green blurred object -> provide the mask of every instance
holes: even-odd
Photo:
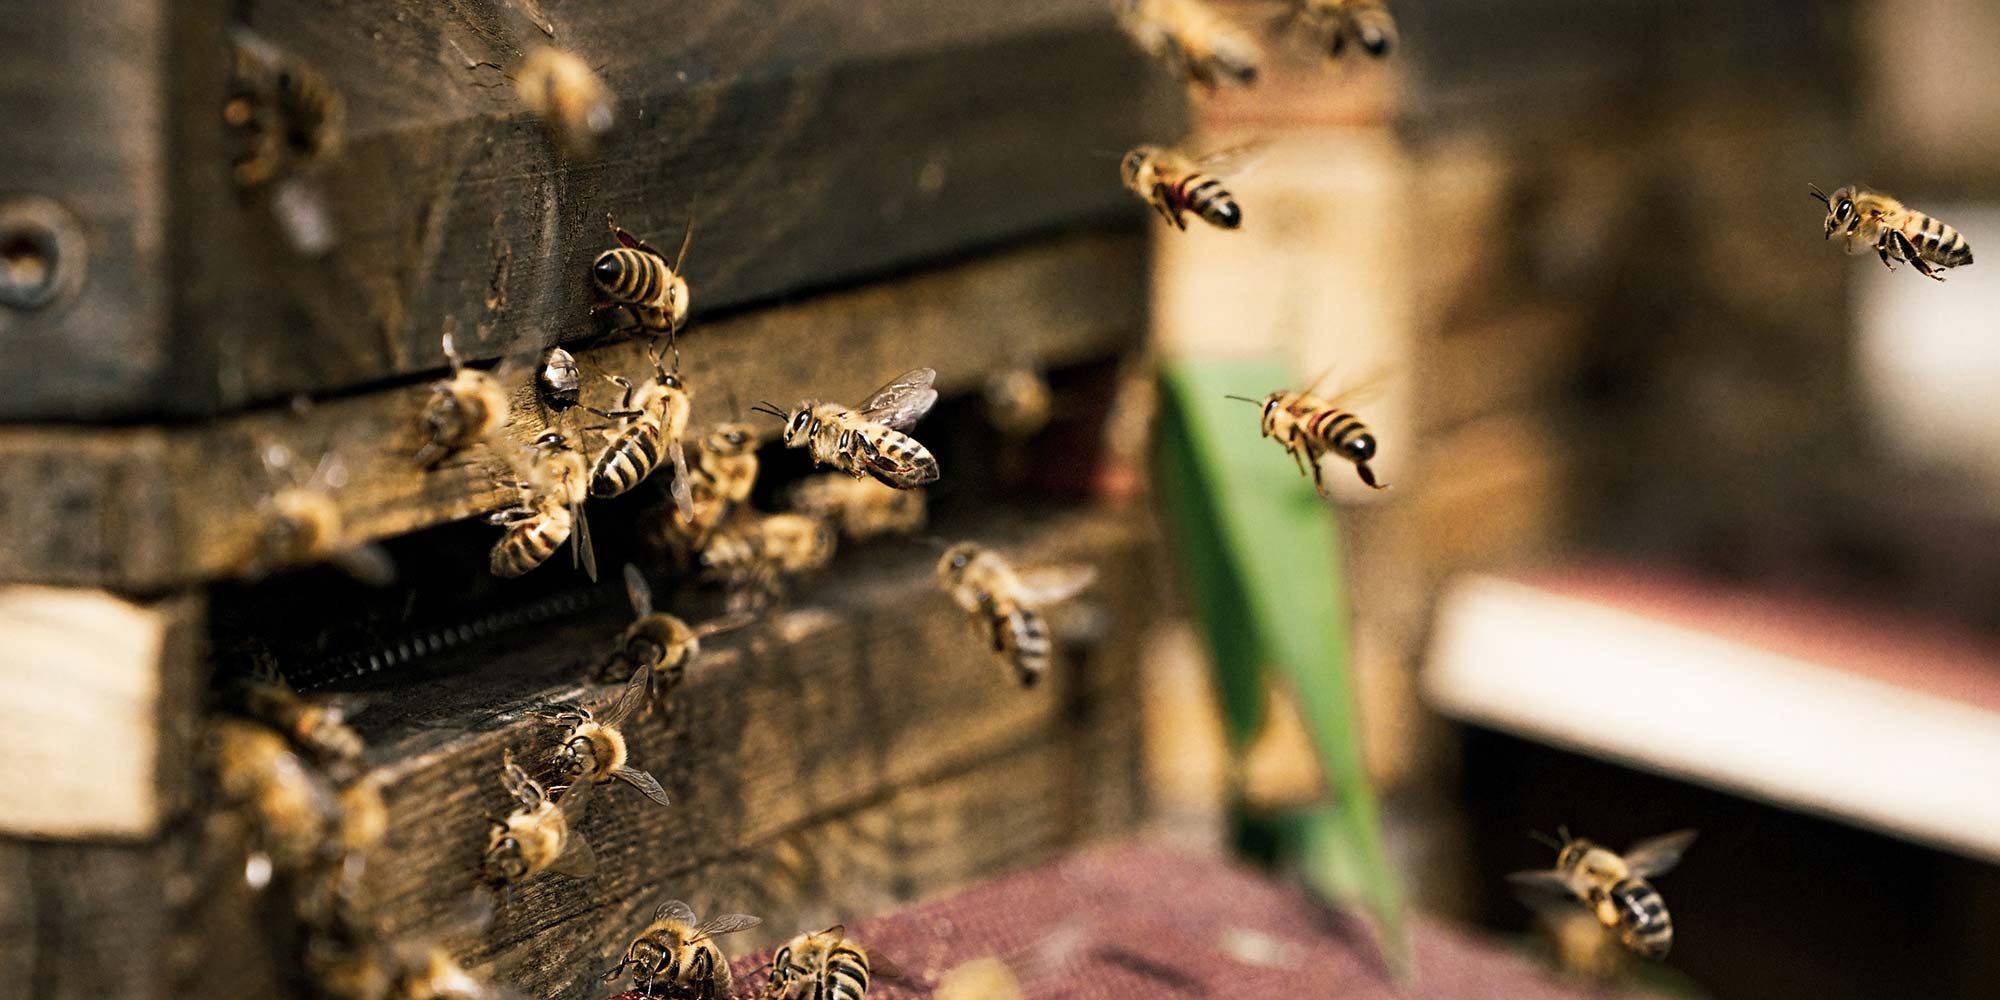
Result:
[[[1389,969],[1401,980],[1410,975],[1401,886],[1385,852],[1377,804],[1364,767],[1348,665],[1348,612],[1334,511],[1277,443],[1260,437],[1258,408],[1228,395],[1259,399],[1294,379],[1278,361],[1200,361],[1182,359],[1164,363],[1159,486],[1193,602],[1208,643],[1232,741],[1240,755],[1260,730],[1264,704],[1264,668],[1273,666],[1288,681],[1319,754],[1333,801],[1300,815],[1240,818],[1240,847],[1301,869],[1317,890],[1340,902],[1358,904],[1371,919]]]

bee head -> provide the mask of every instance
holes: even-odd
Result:
[[[937,567],[939,579],[947,584],[955,584],[962,579],[973,558],[978,554],[979,548],[975,543],[964,542],[951,546],[941,557]]]
[[[1854,200],[1858,193],[1853,185],[1842,186],[1830,197],[1814,186],[1809,184],[1809,194],[1828,208],[1824,224],[1825,237],[1829,239],[1838,230],[1852,230],[1859,220]]]
[[[1137,188],[1140,174],[1145,164],[1152,154],[1152,147],[1140,146],[1124,154],[1120,168],[1123,182],[1127,187]]]

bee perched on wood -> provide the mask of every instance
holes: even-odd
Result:
[[[910,489],[935,481],[939,475],[936,460],[924,446],[906,432],[934,406],[940,394],[932,387],[937,373],[928,367],[908,371],[875,392],[858,409],[814,400],[801,401],[789,414],[766,402],[755,408],[786,420],[783,441],[787,448],[806,448],[816,464],[834,467],[857,478],[867,475],[893,488]]]
[[[1527,893],[1566,895],[1589,908],[1605,928],[1615,931],[1628,949],[1651,960],[1665,957],[1672,943],[1672,922],[1660,894],[1647,880],[1671,870],[1694,839],[1695,831],[1681,831],[1641,841],[1623,856],[1583,839],[1573,839],[1562,829],[1562,842],[1548,841],[1560,851],[1554,869],[1514,873],[1508,878]]]
[[[730,997],[733,983],[729,963],[714,939],[755,927],[762,921],[752,915],[724,914],[702,922],[685,902],[671,899],[656,910],[652,923],[630,944],[622,961],[603,977],[604,982],[613,982],[629,973],[648,996],[658,982],[676,988],[676,994],[706,1000]]]
[[[731,422],[718,425],[698,442],[696,457],[690,468],[692,494],[695,505],[720,504],[723,515],[746,501],[755,485],[760,469],[759,448],[762,438],[755,428],[746,423]]]
[[[344,141],[345,105],[342,97],[321,74],[294,56],[244,29],[230,31],[233,56],[230,92],[223,111],[225,121],[243,134],[247,149],[234,165],[234,179],[240,187],[254,188],[309,169],[337,154]]]
[[[324,697],[306,698],[295,691],[273,668],[244,679],[237,685],[245,711],[283,734],[294,744],[313,756],[323,766],[352,766],[365,750],[362,738],[346,723],[354,704],[348,699]]]
[[[433,385],[433,395],[419,417],[425,440],[415,457],[419,465],[430,469],[450,455],[477,442],[489,439],[505,426],[509,418],[509,397],[500,380],[491,373],[465,366],[455,350],[452,334],[447,331],[442,337],[443,351],[451,366],[453,376]]]
[[[335,1000],[512,1000],[518,994],[486,984],[466,970],[436,941],[392,938],[373,917],[350,905],[343,905],[307,940],[303,961],[316,995]],[[491,902],[479,901],[463,909],[474,916],[463,916],[453,921],[468,931],[490,923]]]
[[[708,575],[729,587],[729,610],[739,615],[766,607],[784,595],[784,580],[824,567],[831,561],[837,544],[833,528],[819,519],[798,514],[750,514],[739,517],[715,531],[699,553],[699,562]]]
[[[1144,145],[1127,152],[1121,162],[1121,177],[1125,186],[1154,208],[1168,222],[1184,232],[1186,214],[1191,213],[1219,229],[1239,229],[1244,218],[1239,204],[1215,174],[1244,169],[1259,147],[1256,143],[1219,150],[1197,158],[1158,146]]]
[[[340,821],[340,802],[332,784],[298,755],[283,735],[263,725],[240,719],[221,718],[208,724],[206,739],[207,759],[223,799],[242,810],[254,832],[255,847],[269,866],[295,873],[329,860],[335,851],[334,835]]]
[[[520,576],[544,563],[566,540],[572,545],[573,565],[581,566],[592,581],[596,580],[596,562],[583,507],[588,494],[589,475],[583,457],[560,432],[550,431],[539,437],[530,453],[525,479],[510,484],[522,492],[516,505],[488,516],[488,521],[506,529],[490,553],[490,571],[498,577],[509,578]]]
[[[544,46],[529,53],[517,69],[515,85],[525,105],[541,119],[563,151],[571,157],[588,157],[594,150],[596,141],[610,130],[614,122],[615,96],[583,59],[565,50]]]
[[[654,609],[652,590],[643,575],[634,565],[626,564],[624,572],[627,593],[636,617],[622,635],[600,673],[615,676],[619,669],[637,668],[647,675],[649,692],[662,704],[682,682],[688,665],[699,654],[701,639],[746,624],[742,618],[725,618],[693,628],[677,617]]]
[[[1120,21],[1142,50],[1155,57],[1167,60],[1192,82],[1213,91],[1225,80],[1246,86],[1255,82],[1262,56],[1255,38],[1201,0],[1119,0]]]
[[[262,523],[248,575],[258,579],[278,567],[327,562],[365,584],[384,587],[394,580],[395,568],[386,551],[376,544],[353,544],[344,539],[345,529],[341,507],[332,493],[347,484],[346,465],[335,450],[329,449],[309,475],[301,477],[291,450],[278,442],[263,443],[259,457],[267,473],[288,481],[257,505]]]
[[[1278,17],[1277,28],[1299,30],[1330,58],[1336,59],[1344,55],[1350,42],[1372,57],[1385,56],[1396,43],[1397,34],[1394,20],[1382,0],[1288,0],[1288,9]]]
[[[786,502],[793,511],[823,520],[837,527],[840,533],[854,541],[889,535],[910,535],[922,530],[927,520],[926,496],[923,490],[897,490],[870,479],[857,479],[843,475],[831,473],[808,477],[793,484],[786,492]]]
[[[1377,440],[1363,421],[1338,405],[1359,394],[1355,390],[1329,401],[1312,394],[1324,376],[1305,392],[1274,391],[1262,400],[1237,395],[1228,398],[1261,404],[1260,435],[1275,439],[1293,456],[1303,474],[1309,466],[1316,489],[1325,496],[1321,460],[1327,454],[1335,454],[1353,464],[1362,482],[1374,489],[1386,489],[1388,485],[1379,483],[1369,463],[1377,453]]]
[[[567,704],[555,706],[539,714],[566,727],[552,758],[575,781],[602,784],[616,779],[626,782],[650,799],[662,805],[670,804],[667,794],[650,772],[631,766],[627,741],[620,727],[642,706],[651,687],[652,669],[642,664],[622,689],[617,698],[600,718],[581,705]],[[628,584],[632,567],[628,564]]]
[[[770,974],[760,995],[761,1000],[788,1000],[795,995],[812,1000],[864,1000],[871,981],[871,971],[890,977],[901,973],[893,964],[880,956],[871,957],[867,950],[847,939],[844,925],[835,925],[822,931],[798,935],[778,950],[773,957]]]
[[[1053,656],[1053,640],[1040,608],[1063,601],[1084,589],[1095,579],[1095,571],[1087,567],[1054,567],[1021,575],[999,553],[970,542],[954,545],[941,557],[936,570],[940,586],[990,638],[992,649],[1013,672],[1023,687],[1032,687],[1045,675]]]
[[[1921,274],[1942,282],[1940,271],[1973,263],[1972,249],[1959,231],[1935,218],[1902,205],[1893,198],[1852,185],[1839,188],[1831,197],[1809,184],[1809,194],[1827,206],[1824,228],[1827,240],[1839,232],[1843,237],[1845,251],[1851,254],[1867,249],[1875,250],[1886,267],[1893,272],[1898,260],[1909,262]]]
[[[563,413],[579,404],[581,396],[581,382],[578,367],[572,354],[560,346],[552,346],[545,352],[536,379],[538,397],[549,410],[557,414]]]
[[[694,515],[687,461],[682,440],[691,411],[691,396],[676,371],[668,372],[655,350],[651,355],[656,379],[639,390],[621,376],[606,376],[624,389],[621,405],[616,410],[592,410],[600,416],[625,422],[623,428],[603,450],[590,471],[590,495],[599,498],[615,497],[630,490],[649,475],[664,456],[671,459],[675,474],[669,491],[684,518]]]
[[[602,252],[592,265],[592,278],[605,300],[593,306],[593,313],[622,307],[631,313],[639,327],[652,334],[666,334],[671,342],[686,320],[690,303],[683,268],[692,233],[692,218],[688,221],[680,248],[671,265],[658,251],[620,227],[607,214],[607,221],[620,247]]]
[[[490,820],[491,828],[483,866],[485,878],[492,884],[503,886],[517,883],[547,870],[576,878],[586,878],[596,873],[596,857],[576,827],[593,784],[587,781],[575,783],[553,795],[515,763],[510,750],[503,753],[501,784],[517,805],[504,819]]]

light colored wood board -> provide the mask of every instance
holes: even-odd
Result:
[[[33,780],[0,782],[0,834],[55,839],[145,839],[154,835],[185,794],[195,694],[195,602],[187,598],[142,606],[102,592],[41,587],[0,587],[0,755]]]
[[[494,482],[505,468],[493,447],[474,447],[427,473],[412,461],[422,441],[418,417],[432,390],[427,382],[326,401],[307,408],[266,410],[210,424],[163,430],[13,427],[0,432],[0,457],[21,473],[0,488],[0,506],[37,515],[12,518],[0,544],[0,581],[95,585],[142,591],[243,574],[257,564],[262,502],[295,479],[308,479],[323,454],[337,453],[348,484],[334,494],[350,542],[368,542],[500,508],[513,496]],[[764,398],[788,406],[809,395],[858,403],[872,388],[913,367],[934,366],[947,394],[979,386],[988,372],[1030,356],[1052,365],[1108,356],[1138,341],[1144,249],[1134,236],[1102,231],[1068,236],[951,265],[892,282],[829,293],[696,326],[682,339],[683,373],[696,399],[693,434],[709,422],[730,419],[730,398],[745,406]],[[588,403],[602,407],[616,402],[605,373],[649,378],[648,341],[612,340],[576,351]],[[525,362],[509,372],[515,415],[502,447],[512,453],[550,426],[531,386],[535,366]],[[274,474],[259,458],[265,445],[280,442],[294,455],[294,473]],[[576,430],[602,422],[572,409],[565,425]],[[586,442],[601,445],[608,432],[591,431]]]

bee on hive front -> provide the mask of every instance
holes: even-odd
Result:
[[[606,783],[615,779],[628,783],[650,799],[662,805],[669,804],[667,793],[650,773],[631,765],[627,740],[620,726],[643,705],[651,685],[651,668],[642,664],[636,669],[611,706],[600,718],[581,705],[568,704],[555,706],[541,714],[566,728],[553,755],[556,763],[577,782]]]
[[[822,931],[798,935],[776,952],[771,963],[771,971],[760,996],[762,1000],[788,1000],[795,995],[812,1000],[864,1000],[871,981],[871,972],[891,977],[900,973],[893,964],[880,956],[871,957],[867,950],[846,938],[844,925],[835,925]]]
[[[1258,75],[1261,52],[1253,37],[1201,0],[1119,0],[1121,23],[1144,52],[1170,62],[1190,81],[1213,91],[1224,80],[1245,85],[1253,84]]]
[[[605,300],[593,307],[593,312],[623,307],[632,314],[639,327],[655,335],[665,332],[671,340],[685,323],[689,307],[689,290],[682,270],[692,236],[692,218],[688,222],[677,256],[671,264],[658,251],[620,227],[607,214],[607,221],[620,247],[605,251],[596,258],[592,268],[593,281]]]
[[[792,510],[833,524],[848,538],[858,540],[893,534],[909,535],[922,530],[927,520],[926,494],[923,490],[897,490],[871,479],[857,479],[843,475],[830,473],[805,478],[792,485],[786,492],[786,502]]]
[[[489,522],[506,528],[490,553],[490,571],[503,579],[520,576],[544,563],[566,540],[572,545],[573,565],[581,566],[592,581],[596,579],[595,558],[583,505],[588,495],[588,474],[583,457],[560,432],[550,431],[539,437],[529,454],[525,479],[510,484],[522,493],[516,505],[488,516]]]
[[[344,141],[345,103],[339,92],[315,69],[256,35],[239,28],[230,32],[233,58],[229,97],[223,107],[224,121],[242,134],[247,149],[234,165],[234,179],[240,187],[253,188],[306,171],[336,154]]]
[[[670,900],[657,908],[651,924],[630,944],[621,962],[603,977],[603,982],[612,982],[629,973],[649,996],[656,982],[677,988],[676,995],[688,995],[698,1000],[716,1000],[730,996],[733,982],[728,960],[715,941],[716,937],[753,928],[761,922],[757,917],[740,914],[724,914],[702,922],[684,901]]]
[[[1045,675],[1053,656],[1053,641],[1041,608],[1065,600],[1084,589],[1095,579],[1095,571],[1087,567],[1052,567],[1021,575],[997,552],[967,541],[950,547],[937,563],[939,585],[989,637],[992,649],[1013,672],[1022,687],[1032,687]]]
[[[731,616],[693,628],[676,616],[654,610],[652,591],[643,574],[633,565],[627,564],[624,571],[627,594],[636,618],[623,634],[599,674],[615,675],[620,668],[638,668],[646,673],[649,690],[657,702],[664,703],[683,680],[687,666],[699,654],[702,638],[746,624],[744,619]]]
[[[263,674],[243,680],[239,687],[244,709],[251,715],[287,736],[293,744],[305,750],[324,766],[347,766],[358,760],[364,749],[362,738],[346,723],[352,706],[346,699],[301,696],[273,669]]]
[[[597,139],[609,131],[613,124],[615,98],[596,73],[582,59],[570,52],[546,46],[531,51],[523,61],[515,77],[516,87],[523,101],[543,122],[564,152],[571,157],[585,157],[593,152]]]
[[[556,414],[561,414],[580,403],[581,381],[578,367],[572,354],[560,346],[551,346],[544,355],[536,379],[538,395],[544,406]]]
[[[1251,144],[1220,150],[1197,158],[1158,146],[1146,145],[1132,149],[1121,161],[1121,177],[1125,186],[1153,207],[1168,223],[1184,231],[1186,214],[1191,213],[1219,229],[1238,229],[1243,222],[1243,212],[1218,175],[1242,169],[1260,146]]]
[[[1672,922],[1659,892],[1647,881],[1672,869],[1695,837],[1694,831],[1681,831],[1641,841],[1622,856],[1587,840],[1570,838],[1564,829],[1555,869],[1514,873],[1508,878],[1525,891],[1567,896],[1587,906],[1607,929],[1615,931],[1628,949],[1650,959],[1664,958],[1672,942]]]
[[[1374,489],[1386,489],[1388,485],[1379,483],[1370,463],[1377,453],[1377,440],[1365,422],[1338,404],[1359,394],[1353,390],[1329,401],[1312,394],[1317,385],[1302,392],[1279,390],[1260,400],[1242,396],[1228,397],[1261,405],[1260,435],[1275,439],[1295,460],[1304,474],[1309,467],[1317,491],[1325,495],[1321,459],[1328,454],[1335,454],[1353,464],[1361,481]]]
[[[1809,184],[1810,195],[1827,206],[1824,228],[1827,240],[1841,233],[1846,251],[1851,254],[1867,249],[1875,250],[1886,267],[1893,271],[1897,260],[1909,262],[1919,273],[1942,282],[1940,271],[1973,263],[1973,253],[1961,232],[1937,219],[1906,207],[1893,198],[1852,185],[1841,187],[1830,197]]]
[[[487,372],[465,366],[456,352],[451,332],[442,336],[443,351],[451,366],[452,376],[433,385],[433,395],[419,417],[425,440],[415,457],[419,465],[432,468],[454,452],[491,437],[507,424],[509,416],[508,394],[497,377]]]
[[[361,582],[374,586],[385,586],[394,580],[395,568],[386,551],[378,545],[347,542],[342,508],[333,493],[347,483],[346,465],[337,452],[329,448],[309,476],[299,477],[297,463],[288,447],[275,442],[263,443],[259,456],[266,471],[286,482],[257,505],[263,524],[255,540],[255,551],[246,575],[259,579],[278,567],[328,562]]]
[[[555,797],[514,762],[510,750],[503,753],[501,784],[517,805],[504,819],[489,820],[491,828],[483,866],[485,878],[495,886],[514,884],[547,870],[576,878],[588,877],[596,872],[596,857],[576,827],[593,784],[587,780],[570,785]]]
[[[1382,0],[1289,0],[1289,8],[1279,19],[1280,28],[1297,28],[1330,58],[1337,59],[1345,53],[1350,42],[1374,58],[1386,55],[1395,44],[1397,36],[1394,20]]]
[[[683,517],[693,516],[693,504],[687,462],[682,441],[691,408],[691,396],[676,371],[668,372],[655,351],[651,354],[656,379],[638,390],[622,376],[607,376],[625,390],[618,410],[593,410],[601,416],[624,421],[625,425],[602,452],[590,471],[590,496],[601,498],[615,497],[629,491],[652,472],[664,455],[671,459],[675,476],[669,489]]]
[[[297,872],[331,859],[340,817],[340,805],[334,786],[302,759],[281,734],[263,725],[240,719],[221,718],[208,724],[206,743],[208,761],[223,799],[242,810],[255,834],[255,848],[273,866],[287,872]]]
[[[891,487],[908,490],[937,480],[939,473],[936,461],[928,449],[906,432],[934,406],[940,394],[932,387],[937,373],[931,368],[919,368],[903,374],[871,395],[858,409],[812,400],[801,401],[789,414],[766,402],[756,409],[787,420],[782,440],[787,448],[806,448],[815,463],[839,469],[855,477],[870,476]]]

